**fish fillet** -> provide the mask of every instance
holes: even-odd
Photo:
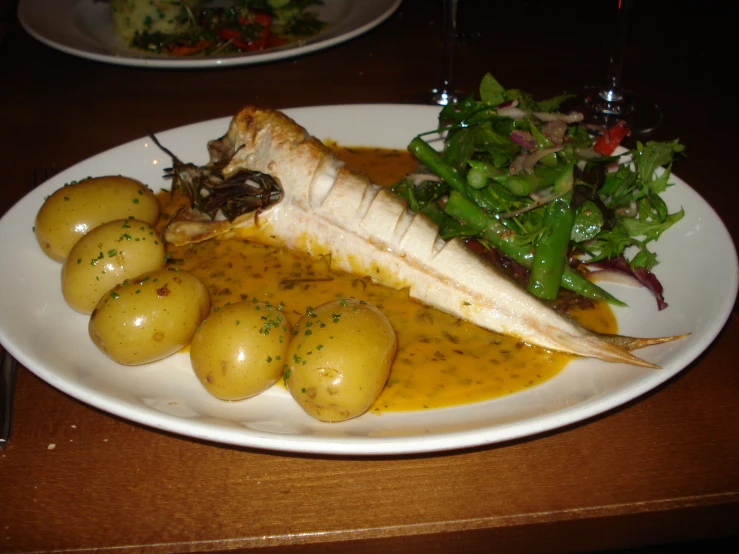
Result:
[[[402,199],[343,165],[326,146],[281,112],[248,106],[234,117],[225,136],[209,143],[211,162],[217,162],[225,156],[231,160],[223,171],[226,177],[244,168],[269,174],[284,188],[284,199],[266,209],[241,216],[233,221],[172,221],[166,232],[166,240],[176,245],[198,242],[220,235],[233,236],[267,244],[274,244],[318,256],[329,255],[333,269],[371,278],[375,282],[397,289],[407,289],[412,298],[489,330],[516,337],[528,344],[581,356],[648,367],[658,367],[631,354],[627,348],[588,331],[544,304],[502,274],[457,239],[446,241],[440,238],[437,226],[423,215],[410,212]],[[650,345],[679,337],[648,339]],[[630,348],[639,347],[639,343],[630,342]]]

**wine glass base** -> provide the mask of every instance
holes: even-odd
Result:
[[[628,91],[623,91],[623,98],[619,101],[609,101],[602,96],[603,87],[586,87],[562,105],[562,109],[568,111],[579,111],[585,116],[584,123],[595,132],[601,131],[623,120],[628,124],[632,135],[646,135],[656,130],[662,121],[662,112],[658,105],[644,96]]]
[[[462,92],[456,90],[452,92],[448,91],[441,91],[438,89],[433,89],[426,92],[413,94],[405,97],[402,99],[402,103],[434,105],[444,106],[457,103],[465,96]]]

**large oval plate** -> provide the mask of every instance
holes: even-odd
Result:
[[[574,361],[552,379],[529,390],[498,399],[452,408],[418,412],[371,414],[340,424],[323,424],[306,416],[283,389],[275,387],[258,397],[230,404],[209,397],[191,371],[188,355],[179,354],[160,362],[134,368],[117,365],[100,353],[87,336],[87,318],[67,307],[60,292],[60,265],[43,255],[31,230],[36,213],[46,197],[66,182],[92,175],[124,174],[141,180],[156,190],[169,184],[160,177],[169,160],[145,137],[95,156],[59,174],[23,198],[0,221],[0,307],[0,341],[20,362],[53,386],[97,408],[152,427],[215,442],[272,450],[329,454],[382,455],[440,451],[495,443],[548,431],[601,414],[644,394],[677,374],[709,346],[727,320],[737,292],[738,275],[736,251],[727,230],[710,206],[689,186],[677,178],[664,196],[671,211],[684,207],[687,215],[661,238],[655,248],[662,263],[656,269],[670,307],[658,313],[655,302],[647,291],[611,284],[611,290],[633,307],[615,310],[621,333],[638,336],[656,336],[692,333],[687,339],[642,350],[639,355],[664,367],[659,371],[582,359]],[[344,145],[367,145],[404,148],[416,134],[435,128],[438,108],[406,105],[348,105],[285,110],[317,137],[333,139]],[[163,132],[157,137],[182,160],[207,163],[206,142],[225,133],[230,119],[224,118]],[[685,263],[686,252],[690,252],[690,263]]]
[[[108,3],[91,0],[21,0],[18,9],[19,20],[25,29],[34,37],[48,46],[69,54],[96,61],[118,65],[141,67],[179,69],[229,67],[267,62],[296,57],[330,47],[352,39],[372,29],[384,21],[396,11],[403,0],[324,0],[324,5],[311,9],[327,25],[321,32],[307,40],[259,51],[219,57],[174,57],[163,54],[149,53],[128,47],[116,34]]]

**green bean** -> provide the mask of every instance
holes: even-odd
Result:
[[[556,299],[560,286],[567,258],[570,237],[574,223],[575,214],[571,206],[572,194],[572,189],[574,181],[574,164],[569,164],[564,167],[552,186],[552,193],[564,195],[549,202],[546,207],[543,222],[543,230],[538,237],[532,266],[527,288],[531,293],[540,298],[552,300]]]
[[[504,186],[512,193],[517,196],[528,196],[532,193],[552,185],[560,175],[560,170],[538,166],[534,173],[517,173],[506,178],[503,182]]]
[[[553,185],[552,190],[553,194],[563,194],[573,189],[574,181],[574,163],[570,163],[565,166],[557,177]]]
[[[471,188],[455,168],[450,165],[443,156],[419,137],[415,137],[408,146],[408,150],[422,163],[440,177],[454,190],[473,200],[478,205],[494,213],[507,212],[507,206],[501,204],[495,193],[489,186],[482,189]],[[506,194],[510,194],[506,189],[495,184],[496,189],[503,189]]]
[[[460,193],[452,192],[449,197],[446,207],[446,213],[459,220],[466,226],[477,228],[482,238],[505,255],[528,269],[532,267],[534,255],[531,249],[527,246],[518,244],[515,240],[515,233],[506,227],[497,219],[489,215],[473,202]],[[560,286],[583,296],[595,300],[602,300],[618,306],[626,306],[606,291],[589,281],[568,265],[564,265]]]
[[[532,193],[549,185],[543,178],[534,174],[513,174],[505,180],[504,185],[510,192],[517,196],[528,196]]]
[[[471,166],[467,173],[467,182],[471,187],[475,189],[479,189],[484,188],[487,184],[488,178],[484,171]]]
[[[470,168],[467,173],[467,182],[473,189],[480,189],[486,187],[489,179],[495,177],[499,177],[505,174],[505,172],[497,168],[492,164],[478,160],[469,160],[468,164]]]
[[[551,300],[556,299],[559,290],[567,256],[570,235],[574,220],[574,213],[571,207],[572,191],[552,201],[547,205],[544,220],[544,230],[539,236],[537,242],[527,288],[531,293],[540,298]]]
[[[495,190],[489,190],[490,186],[480,189],[470,186],[465,178],[460,175],[459,171],[449,164],[442,154],[435,150],[419,137],[415,137],[409,144],[408,149],[417,159],[447,183],[453,189],[472,199],[477,204],[494,213],[509,211],[508,206],[502,205],[497,197],[500,196],[508,202],[517,200],[508,190],[495,184]],[[491,175],[495,172],[489,168],[478,165],[478,169],[483,169]]]
[[[460,175],[459,171],[450,165],[439,152],[435,150],[422,139],[416,136],[409,144],[408,149],[413,155],[433,172],[440,177],[454,190],[464,193],[467,188],[467,184],[464,178]]]
[[[452,192],[449,196],[445,209],[447,213],[467,226],[477,229],[485,239],[507,256],[525,265],[527,259],[533,259],[533,255],[529,247],[518,244],[515,240],[515,232],[509,229],[497,219],[489,215],[471,200],[456,192]]]
[[[484,173],[486,177],[490,178],[497,177],[506,174],[508,172],[498,168],[494,165],[490,163],[479,160],[469,160],[468,164],[472,168],[476,169]]]
[[[446,208],[446,212],[467,227],[476,227],[480,231],[480,236],[507,256],[530,270],[533,262],[533,253],[530,248],[520,245],[514,240],[515,232],[506,227],[497,219],[489,215],[465,195],[470,194],[480,199],[482,190],[472,189],[458,171],[449,164],[440,153],[435,150],[420,137],[416,137],[410,143],[408,149],[415,157],[446,182],[452,189]],[[586,279],[566,264],[560,281],[562,287],[594,300],[604,300],[614,305],[625,306],[622,302]],[[547,170],[547,176],[550,180],[550,185],[562,172]]]

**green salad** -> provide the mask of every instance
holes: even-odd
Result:
[[[125,42],[134,48],[178,57],[219,55],[258,51],[281,46],[306,39],[319,33],[326,25],[309,8],[324,4],[322,0],[237,0],[218,2],[206,0],[110,0],[113,19],[117,32]]]
[[[682,210],[670,213],[661,195],[670,185],[671,165],[685,150],[678,140],[637,142],[631,151],[617,148],[630,129],[623,121],[594,138],[582,123],[583,114],[559,112],[566,95],[540,101],[517,89],[506,89],[488,73],[481,82],[478,99],[472,96],[441,109],[438,128],[413,138],[408,148],[424,169],[395,184],[392,191],[406,199],[412,211],[423,212],[440,226],[442,238],[465,237],[469,245],[514,275],[535,295],[565,309],[574,299],[603,300],[618,305],[624,304],[587,278],[594,271],[623,272],[653,292],[660,310],[666,307],[660,283],[651,271],[659,262],[649,245],[684,216]],[[443,136],[443,148],[438,152],[429,141],[430,134]]]

